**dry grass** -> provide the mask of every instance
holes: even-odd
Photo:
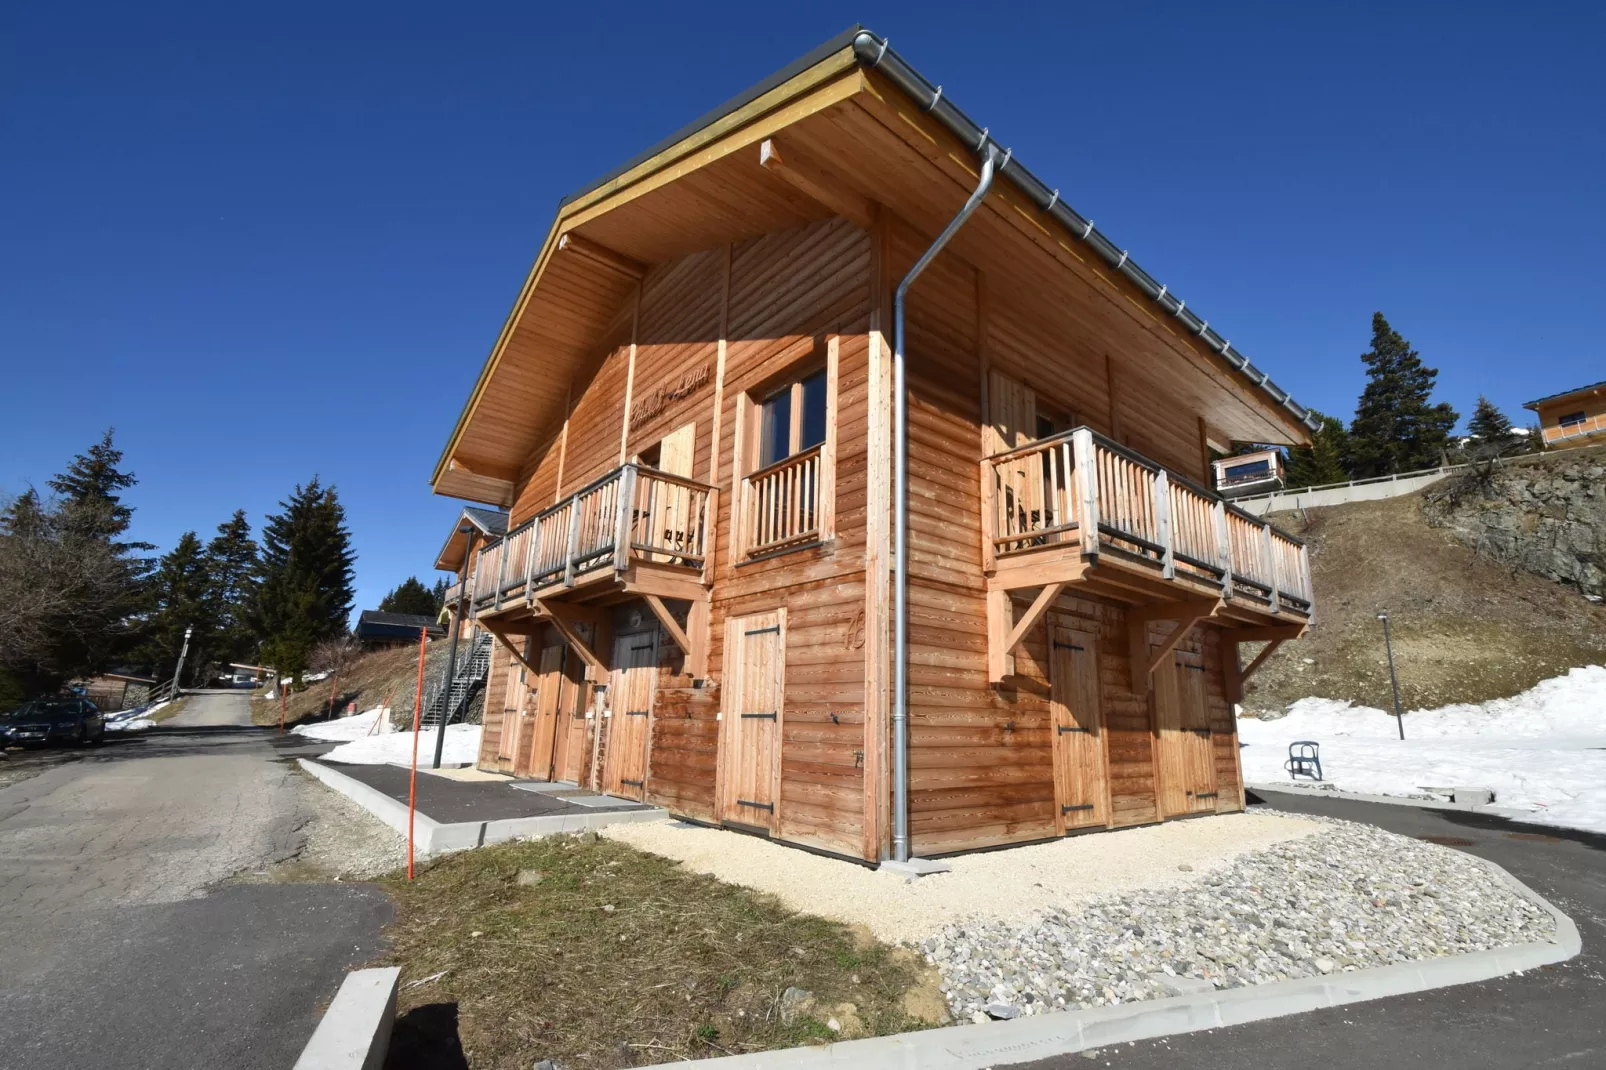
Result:
[[[929,999],[933,973],[912,952],[878,943],[862,929],[791,911],[773,898],[689,872],[673,862],[593,835],[499,845],[448,856],[410,883],[394,875],[385,882],[397,905],[389,960],[404,967],[400,1012],[456,1004],[459,1036],[471,1066],[526,1070],[541,1058],[569,1067],[623,1067],[792,1046],[833,1038],[830,1017],[844,1027],[841,1036],[885,1034],[921,1027],[905,1010],[905,996]],[[792,985],[812,992],[816,1006],[782,1021],[782,994]],[[408,989],[406,984],[438,974],[443,976]]]
[[[371,708],[388,700],[394,710],[410,710],[417,674],[417,647],[405,647],[365,654],[356,658],[338,680],[327,679],[308,684],[303,690],[291,692],[286,705],[285,722],[287,727],[323,718],[330,707],[331,686],[335,689],[334,706],[337,713],[349,702],[356,702],[358,710]],[[280,701],[262,699],[258,691],[251,702],[253,722],[260,726],[277,726],[280,716]],[[444,656],[444,643],[430,644],[427,671],[438,673]]]
[[[182,697],[168,703],[161,709],[150,715],[151,719],[159,723],[167,720],[182,712],[189,701],[188,697]]]
[[[1272,516],[1274,522],[1309,539],[1317,618],[1306,639],[1285,645],[1252,680],[1244,705],[1253,711],[1280,710],[1293,700],[1310,695],[1346,699],[1387,710],[1392,702],[1378,610],[1389,610],[1402,699],[1406,708],[1429,708],[1455,702],[1479,702],[1515,694],[1573,667],[1606,661],[1606,607],[1592,604],[1575,591],[1484,559],[1423,519],[1420,495]],[[1245,661],[1256,647],[1245,645]]]

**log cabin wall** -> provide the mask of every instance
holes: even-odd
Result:
[[[958,257],[946,254],[931,265],[910,293],[908,312],[910,480],[910,826],[914,853],[928,856],[1055,836],[1056,805],[1046,627],[1034,628],[1016,652],[1015,674],[999,687],[989,685],[979,475],[989,369],[1017,378],[1037,392],[1041,408],[1116,437],[1182,473],[1204,480],[1207,470],[1195,412],[1153,388],[1122,394],[1122,360],[1082,343],[1083,333],[1050,302],[1027,302],[996,286]],[[1047,618],[1099,636],[1098,662],[1112,828],[1160,820],[1154,694],[1136,695],[1128,653],[1126,613],[1122,604],[1066,592]],[[1212,630],[1196,628],[1178,648],[1203,657],[1220,811],[1243,808],[1234,718],[1225,697],[1223,647]],[[924,249],[924,239],[895,223],[889,240],[892,281]],[[1156,625],[1150,635],[1158,643],[1169,625]]]
[[[646,799],[692,818],[718,820],[715,801],[725,618],[786,607],[785,697],[780,786],[775,815],[777,838],[856,857],[880,854],[865,818],[880,802],[866,797],[867,722],[865,716],[865,588],[872,258],[870,234],[844,220],[811,224],[682,258],[651,269],[584,378],[571,384],[568,419],[526,463],[509,522],[513,526],[618,465],[621,458],[646,454],[668,434],[694,423],[691,477],[717,485],[708,679],[699,686],[684,672],[682,653],[662,642],[648,761]],[[736,458],[753,450],[752,432],[741,428],[759,391],[792,371],[827,362],[833,353],[835,373],[831,404],[832,532],[823,542],[758,560],[741,560],[733,520],[746,465]],[[481,765],[511,771],[514,763],[499,759],[505,709],[517,709],[518,667],[499,645],[487,694]],[[612,611],[614,631],[640,626],[642,606],[626,604]],[[596,768],[605,764],[608,723],[597,724]]]

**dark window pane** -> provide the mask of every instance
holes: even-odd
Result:
[[[1037,437],[1040,439],[1049,437],[1056,433],[1054,421],[1049,417],[1039,414],[1036,420],[1036,427]]]
[[[824,368],[806,378],[802,381],[803,405],[800,449],[808,449],[824,442],[826,435],[826,380]]]
[[[1586,418],[1585,412],[1579,410],[1579,412],[1567,414],[1560,417],[1559,423],[1563,426],[1584,422]]]
[[[791,391],[789,387],[763,402],[760,441],[760,467],[768,466],[790,455]]]

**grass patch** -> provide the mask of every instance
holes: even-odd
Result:
[[[188,697],[182,697],[168,703],[164,707],[149,715],[150,719],[159,723],[168,720],[183,711],[188,701]]]
[[[791,911],[774,898],[686,871],[677,863],[592,834],[504,844],[456,854],[433,863],[411,884],[398,874],[384,880],[397,905],[387,960],[403,967],[399,1012],[455,1003],[459,1035],[471,1066],[526,1069],[542,1058],[567,1067],[616,1068],[770,1049],[859,1035],[881,1035],[924,1026],[906,1010],[906,996],[918,1012],[936,973],[911,951],[880,944],[863,929]],[[793,986],[812,993],[810,1002],[782,999]],[[442,975],[410,989],[406,983]]]

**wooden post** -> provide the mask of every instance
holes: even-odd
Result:
[[[626,464],[620,473],[616,495],[616,512],[614,542],[614,566],[616,571],[623,572],[629,565],[632,523],[634,511],[634,499],[637,480],[637,470],[634,464]]]
[[[572,501],[570,508],[569,528],[565,554],[564,587],[573,587],[575,580],[575,569],[579,532],[581,503],[578,494]]]
[[[1224,598],[1232,598],[1234,579],[1230,536],[1227,523],[1225,502],[1218,498],[1212,505],[1212,513],[1217,543],[1218,564],[1222,569],[1221,585]]]
[[[1269,522],[1262,522],[1261,541],[1261,550],[1264,575],[1270,589],[1270,611],[1274,614],[1280,613],[1280,603],[1277,578],[1277,570],[1272,548],[1271,529]]]
[[[1156,530],[1156,542],[1163,548],[1161,560],[1162,568],[1162,578],[1169,580],[1175,577],[1174,551],[1171,530],[1169,482],[1167,470],[1162,467],[1157,471],[1153,485],[1153,495]]]
[[[497,555],[498,561],[496,585],[494,595],[494,605],[497,610],[501,608],[506,567],[507,555],[507,536],[505,532],[497,546]]]
[[[1076,464],[1078,490],[1078,521],[1083,553],[1095,557],[1100,548],[1098,490],[1096,462],[1096,446],[1090,429],[1085,427],[1074,430],[1072,438]]]

